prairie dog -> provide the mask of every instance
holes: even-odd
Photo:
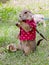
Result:
[[[32,23],[34,25],[33,27],[36,25],[34,19],[32,18],[32,14],[31,11],[28,10],[24,10],[20,12],[20,14],[19,14],[19,22],[20,22],[20,24],[16,24],[16,26],[18,26],[20,28],[21,26],[25,31],[28,32],[32,30],[34,31],[34,29],[29,24],[25,23],[26,22],[26,20],[32,21],[30,23]],[[25,55],[28,55],[31,51],[35,51],[37,46],[40,44],[40,43],[43,39],[41,39],[36,43],[36,40],[35,39],[34,40],[24,40],[22,41],[20,40],[20,45],[19,45],[21,49],[24,51]],[[33,33],[30,33],[33,34]],[[33,19],[33,20],[32,19]],[[35,25],[34,25],[35,24]],[[35,27],[36,28],[36,27]],[[36,35],[36,34],[35,35]]]
[[[22,50],[26,56],[27,55],[32,51],[35,51],[37,46],[41,43],[39,42],[43,40],[44,39],[40,39],[36,44],[36,24],[33,18],[32,19],[32,15],[31,11],[27,10],[24,10],[20,12],[19,17],[19,23],[20,24],[16,23],[16,26],[20,28],[20,32],[19,36],[20,42],[17,47],[17,48],[16,52],[18,50]],[[27,23],[26,24],[26,22],[27,22]],[[28,24],[28,22],[29,22],[29,23]],[[25,38],[25,39],[24,40],[24,38]]]

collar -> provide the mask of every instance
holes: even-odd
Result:
[[[21,20],[24,22],[30,22],[34,21],[34,19],[28,20],[30,19],[25,19],[27,20]]]

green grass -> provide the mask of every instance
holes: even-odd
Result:
[[[11,43],[18,44],[19,42],[18,38],[17,40],[16,38],[19,33],[19,29],[15,26],[15,24],[18,20],[18,16],[19,12],[23,9],[22,8],[20,5],[15,8],[14,9],[11,5],[11,7],[7,6],[3,7],[5,6],[1,4],[0,7],[0,65],[49,65],[49,41],[46,42],[45,40],[42,41],[40,45],[39,45],[34,53],[30,53],[28,56],[24,56],[22,51],[18,51],[13,53],[9,52],[8,51],[6,48],[7,45]],[[44,10],[43,12],[43,9],[39,10],[39,12],[34,11],[33,9],[37,7],[36,6],[36,5],[32,4],[30,5],[26,5],[26,9],[27,8],[33,11],[33,13],[41,13],[45,15],[47,17],[49,17],[49,10]],[[45,33],[44,30],[44,29],[42,25],[41,25],[37,27],[40,32],[48,39],[49,39],[49,21],[47,21],[46,24],[47,25],[45,29]],[[37,33],[37,39],[36,37],[37,41],[41,38]],[[38,9],[40,5],[41,8],[42,6],[40,2],[38,6],[38,2],[37,4],[36,2]],[[43,6],[45,6],[44,4]],[[32,7],[33,5],[33,8]]]
[[[28,56],[24,56],[22,51],[18,51],[13,53],[7,51],[6,47],[9,43],[13,43],[16,44],[20,41],[16,39],[16,37],[18,34],[19,30],[16,26],[12,25],[6,25],[8,24],[4,25],[2,25],[4,24],[0,25],[0,65],[49,65],[49,42],[46,42],[44,39],[43,42],[42,41],[39,47],[38,46],[35,52],[34,53],[30,53]],[[48,39],[49,37],[49,28],[48,30],[49,26],[47,25],[48,26],[44,29],[47,31],[44,32],[42,28],[44,27],[41,25],[37,28],[42,32],[40,33],[45,32],[43,33]],[[37,39],[41,38],[39,37],[41,36],[37,35]],[[46,25],[48,23],[47,21]],[[47,34],[47,32],[48,32],[48,33]]]

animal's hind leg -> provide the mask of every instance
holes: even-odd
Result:
[[[36,40],[32,40],[28,42],[30,42],[31,51],[32,49],[33,53],[36,49],[37,43],[36,45]]]
[[[23,41],[22,44],[22,49],[25,55],[28,55],[30,52],[31,51],[30,46],[28,42],[29,41]]]
[[[24,51],[25,55],[27,55],[31,52],[33,51],[33,53],[36,49],[36,45],[37,47],[36,42],[35,40],[28,40],[30,41],[26,41],[24,44]]]
[[[30,47],[28,47],[26,46],[23,51],[24,51],[24,54],[27,55],[31,52]]]

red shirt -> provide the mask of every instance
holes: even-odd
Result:
[[[31,28],[32,26],[32,30],[28,32],[27,33],[24,29],[23,30],[21,26],[20,29],[20,33],[19,38],[21,41],[28,40],[35,40],[36,36],[36,24],[34,20],[33,19],[31,20],[25,20],[25,24],[26,22]]]

